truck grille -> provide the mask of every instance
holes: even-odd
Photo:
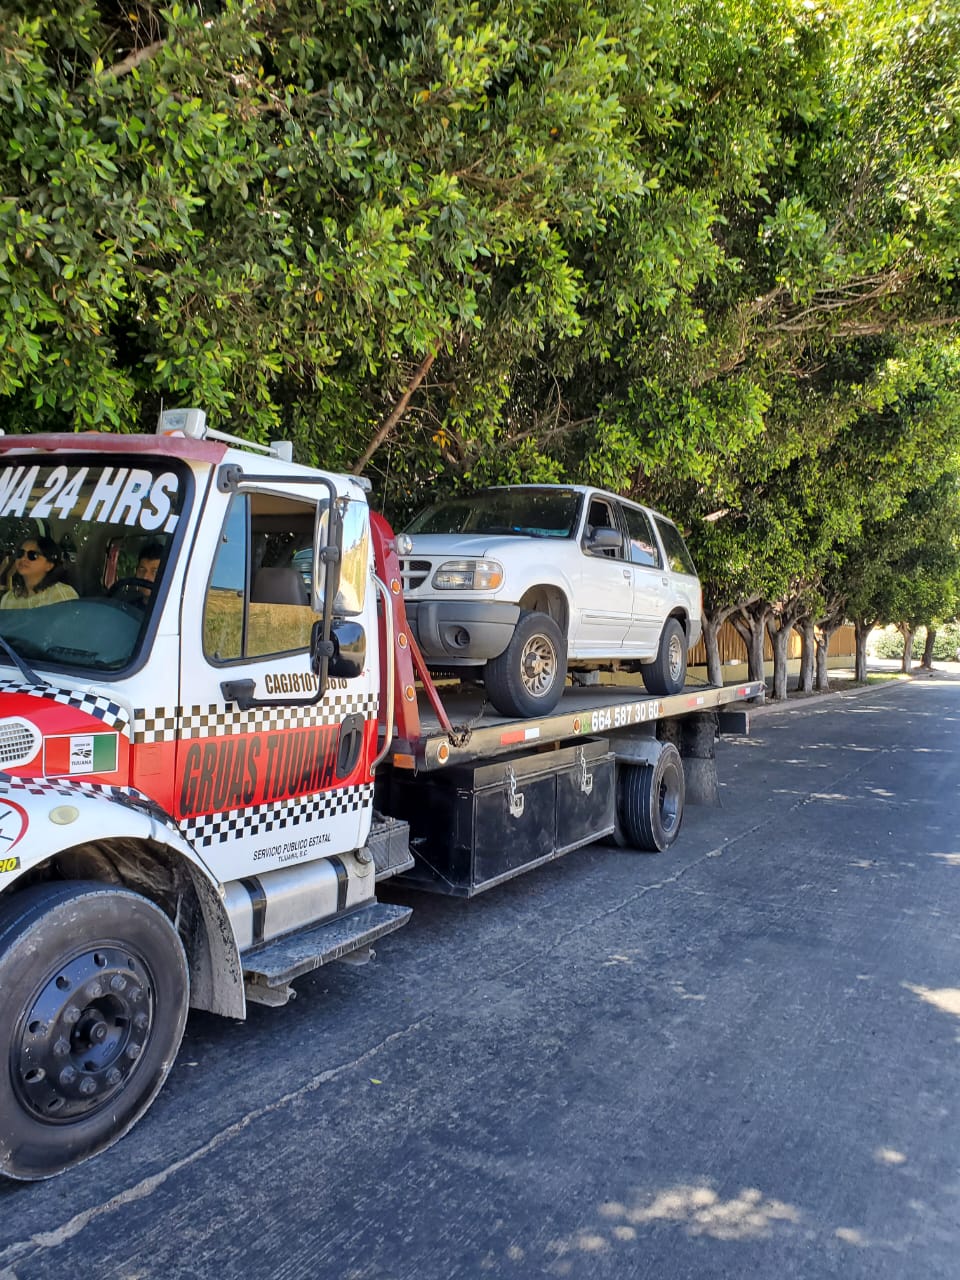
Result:
[[[404,593],[418,589],[426,580],[432,568],[432,564],[430,560],[407,559],[401,559],[401,572]]]
[[[0,766],[11,767],[25,763],[34,757],[40,745],[40,735],[34,726],[21,719],[7,719],[0,722]]]

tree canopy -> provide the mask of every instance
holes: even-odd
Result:
[[[960,238],[960,11],[932,0],[605,0],[407,0],[264,0],[160,6],[75,0],[50,8],[8,0],[0,19],[0,405],[5,430],[152,428],[160,404],[202,404],[218,426],[258,440],[285,434],[303,459],[372,476],[378,504],[399,520],[439,493],[482,483],[568,479],[594,482],[667,508],[688,531],[714,612],[759,599],[767,609],[818,608],[861,587],[842,578],[868,534],[899,515],[912,492],[956,483],[960,426],[956,395]],[[958,531],[948,520],[936,535],[955,557]]]

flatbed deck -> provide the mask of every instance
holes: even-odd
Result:
[[[531,744],[550,745],[584,736],[610,733],[672,717],[706,711],[764,698],[765,688],[763,680],[720,686],[689,684],[681,693],[664,697],[651,696],[640,686],[604,684],[585,687],[568,686],[557,708],[545,718],[518,719],[499,716],[485,700],[482,687],[440,686],[441,699],[455,731],[452,736],[446,733],[424,699],[420,709],[421,737],[415,742],[398,739],[391,745],[390,760],[395,767],[424,772],[463,762],[489,759]]]

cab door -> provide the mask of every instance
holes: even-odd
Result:
[[[319,685],[308,658],[311,632],[317,617],[310,604],[316,502],[285,495],[255,492],[230,496],[211,563],[196,555],[186,585],[182,617],[181,711],[176,759],[176,815],[185,833],[222,881],[356,849],[364,843],[372,814],[371,760],[375,754],[377,697],[374,674],[378,669],[375,599],[370,574],[368,513],[364,501],[345,504],[341,591],[334,610],[362,623],[368,651],[361,674],[351,679],[331,679],[323,699],[312,704]],[[230,697],[231,685],[252,680],[259,705],[243,711]]]

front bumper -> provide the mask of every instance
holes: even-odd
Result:
[[[492,601],[460,600],[405,601],[408,623],[425,658],[432,663],[475,664],[500,656],[509,643],[520,614],[519,605]]]

